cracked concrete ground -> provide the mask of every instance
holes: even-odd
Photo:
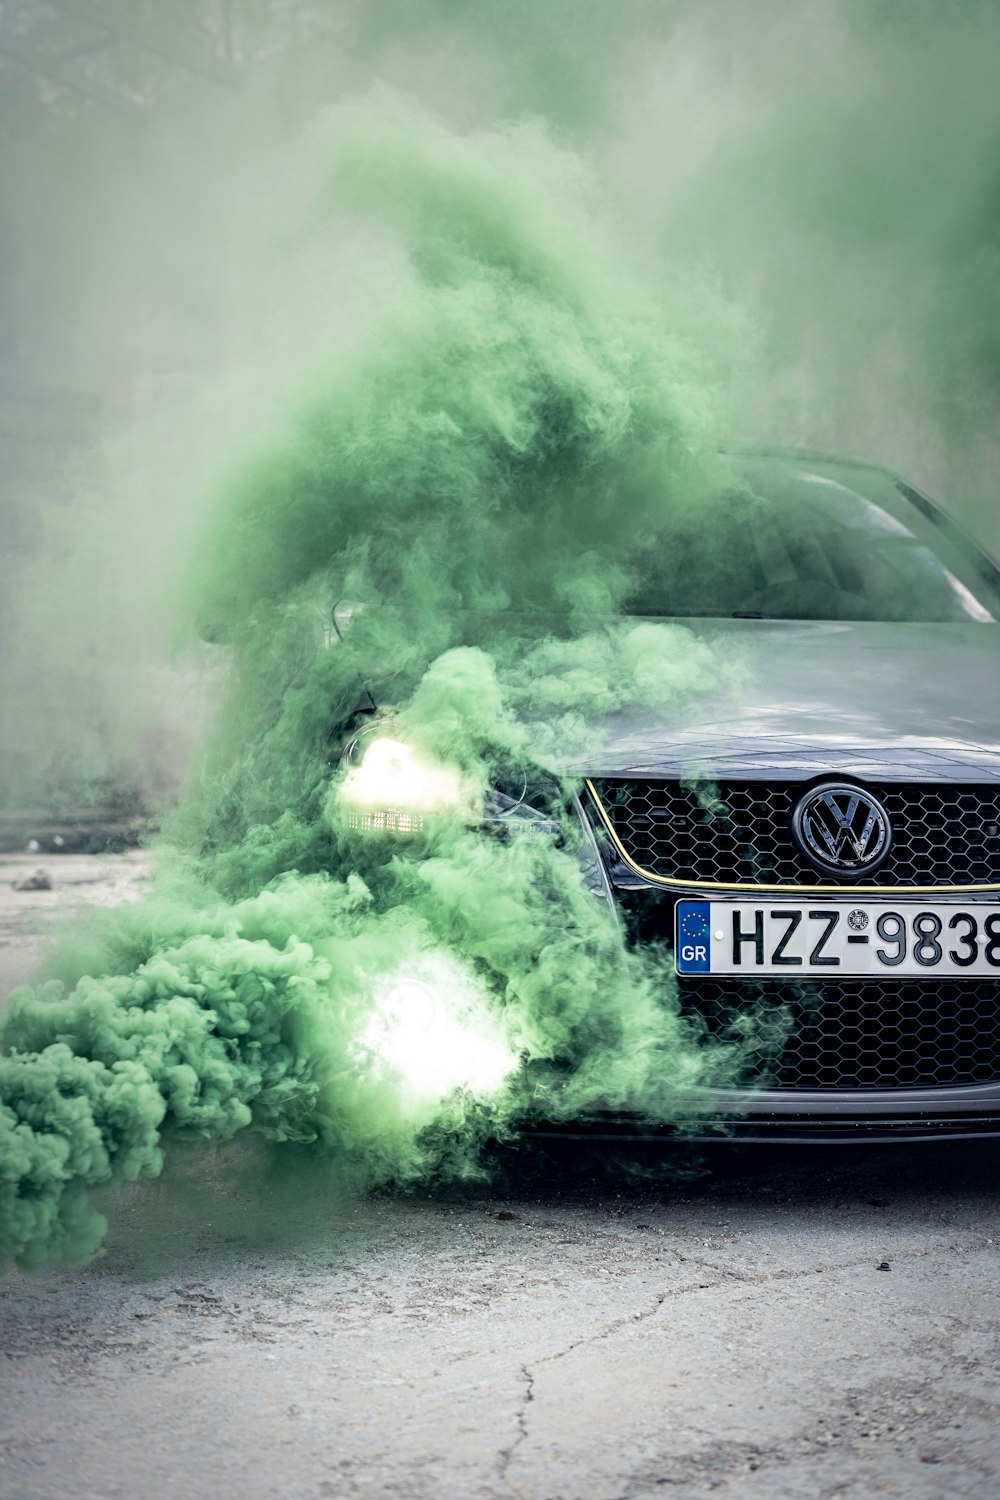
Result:
[[[356,1197],[311,1165],[247,1143],[225,1152],[175,1151],[164,1179],[104,1195],[112,1227],[106,1257],[85,1269],[8,1276],[0,1287],[0,1492],[10,1500],[176,1496],[521,1497],[527,1500],[628,1500],[718,1492],[752,1499],[993,1497],[1000,1477],[1000,1292],[996,1190],[1000,1150],[988,1143],[769,1153],[718,1149],[700,1178],[626,1182],[608,1160],[513,1158],[503,1193],[474,1199]],[[6,973],[17,971],[17,953],[6,950]]]

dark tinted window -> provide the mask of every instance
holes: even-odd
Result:
[[[660,535],[645,538],[632,558],[636,584],[627,607],[632,614],[720,618],[743,615],[796,619],[945,622],[993,621],[1000,607],[990,565],[935,524],[932,506],[922,511],[882,475],[877,499],[825,474],[806,471],[774,476],[762,465],[748,465],[745,484],[676,517]]]

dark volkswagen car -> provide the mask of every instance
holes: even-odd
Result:
[[[592,761],[570,768],[582,789],[574,801],[589,853],[584,879],[619,915],[625,941],[657,939],[673,947],[682,1007],[730,1037],[735,1007],[762,1039],[744,1090],[698,1097],[699,1120],[718,1110],[747,1138],[844,1140],[1000,1132],[1000,570],[934,503],[883,469],[811,455],[760,453],[731,456],[737,482],[711,505],[672,519],[668,537],[649,539],[634,565],[638,586],[626,609],[634,618],[685,621],[739,669],[739,692],[728,678],[676,712],[624,711],[594,728]],[[504,798],[503,817],[545,823],[544,803]],[[405,834],[411,814],[366,814],[367,825]],[[346,753],[364,757],[362,733]]]
[[[1000,575],[992,561],[925,497],[882,469],[805,455],[763,454],[739,458],[748,494],[732,497],[723,552],[709,526],[672,537],[675,559],[668,579],[648,566],[633,613],[701,619],[703,631],[737,645],[746,663],[746,690],[738,697],[704,695],[683,726],[622,717],[586,780],[581,810],[596,834],[607,891],[631,934],[671,939],[684,1005],[720,1026],[731,1013],[733,989],[758,1017],[771,1009],[786,1019],[786,1041],[759,1059],[763,1086],[719,1101],[742,1112],[741,1132],[750,1138],[841,1139],[1000,1133]]]

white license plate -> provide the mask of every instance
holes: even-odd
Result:
[[[679,901],[676,908],[675,961],[678,974],[778,976],[793,980],[801,976],[862,976],[959,977],[1000,973],[1000,905],[969,903],[963,906],[942,903],[880,900],[876,902],[820,901],[797,903],[764,899],[756,901]]]

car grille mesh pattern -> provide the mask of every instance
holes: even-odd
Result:
[[[761,1022],[781,1006],[792,1026],[779,1056],[763,1048],[748,1060],[749,1076],[780,1090],[825,1089],[860,1089],[883,1090],[985,1083],[1000,1079],[1000,984],[990,977],[967,980],[912,981],[842,980],[810,987],[760,981],[739,985],[709,978],[680,982],[683,1010],[703,1017],[711,1033],[724,1034],[737,1016]]]
[[[816,885],[836,883],[836,877],[820,873],[800,854],[791,837],[789,818],[804,788],[793,783],[730,782],[688,788],[676,782],[604,780],[594,785],[620,842],[634,862],[651,873],[684,880],[728,883]],[[889,888],[902,885],[942,886],[1000,882],[1000,785],[871,784],[893,823],[893,844],[886,862],[860,883]],[[844,874],[844,884],[858,883],[858,877]]]

